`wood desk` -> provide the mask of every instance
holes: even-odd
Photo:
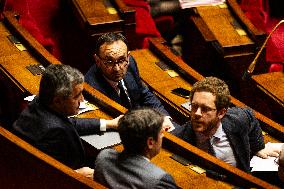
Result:
[[[242,81],[243,74],[254,58],[258,50],[265,38],[265,33],[257,29],[246,17],[235,0],[227,0],[225,6],[208,6],[195,8],[190,11],[185,11],[186,18],[188,22],[186,26],[186,34],[184,35],[183,58],[189,65],[205,76],[216,76],[225,80],[230,87],[231,93],[255,108],[253,105],[256,103],[253,98],[247,97],[247,94],[252,92],[246,81]],[[256,74],[264,73],[268,71],[268,66],[265,62],[265,53],[262,53],[259,60],[260,61],[256,70]]]
[[[281,120],[283,125],[284,123],[284,117],[283,119],[284,111],[284,73],[282,72],[271,72],[273,73],[268,73],[256,75],[252,75],[251,80],[252,80],[256,96],[259,96],[270,105],[272,113],[275,117],[275,119],[279,119],[280,122]]]
[[[69,0],[72,7],[73,11],[76,16],[78,21],[83,29],[91,39],[95,41],[98,37],[100,35],[104,33],[111,32],[123,32],[128,40],[130,44],[129,45],[130,49],[135,48],[135,29],[136,25],[135,20],[135,10],[129,7],[124,4],[123,0]]]
[[[201,188],[208,188],[208,184],[214,188],[232,188],[232,184],[249,187],[258,187],[273,188],[275,187],[263,181],[229,165],[204,152],[174,136],[165,132],[162,152],[158,156],[153,159],[153,162],[157,164],[174,176],[178,185],[183,188],[186,188],[190,186],[195,186]],[[113,117],[125,112],[127,110],[86,84],[84,84],[84,91],[86,91],[86,97],[90,102],[94,102],[100,109],[87,113],[81,115],[84,117],[101,117],[108,118]],[[169,156],[174,153],[180,155],[188,159],[193,163],[207,169],[215,170],[227,176],[227,181],[218,181],[208,177],[203,174],[199,174],[193,171],[186,166],[184,166],[172,160]],[[21,73],[26,69],[24,63],[17,66],[17,71],[12,74],[7,71],[9,66],[4,67],[8,75],[7,80],[11,80],[14,84],[18,83],[23,87],[23,91],[27,91],[31,88],[27,85],[34,86],[38,85],[38,79],[34,79],[38,76],[32,76],[28,74],[32,78],[29,78],[29,82],[25,82],[25,73],[21,78]],[[34,56],[33,51],[38,51],[37,55],[43,55],[45,52],[38,49],[30,49],[29,47],[30,56]],[[19,35],[31,42],[30,36],[20,32]],[[32,42],[26,45],[30,47],[36,47]],[[35,57],[38,61],[38,63],[44,64],[44,63]],[[16,26],[17,30],[21,30],[20,26]],[[6,13],[5,16],[13,16]],[[14,62],[10,62],[10,64],[14,64]],[[50,61],[51,65],[54,62]],[[48,61],[48,58],[44,59]],[[30,62],[26,62],[27,65]],[[1,73],[2,76],[5,73]]]

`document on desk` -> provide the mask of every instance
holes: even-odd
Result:
[[[224,3],[226,1],[224,0],[179,0],[181,8],[183,9],[195,7],[204,6],[219,5]]]
[[[114,131],[110,131],[108,132],[104,132],[104,133],[100,135],[96,134],[91,135],[81,136],[81,140],[82,139],[94,147],[99,150],[109,147],[117,145],[121,143],[121,140],[118,132]]]
[[[268,159],[264,159],[257,156],[253,156],[253,157],[250,162],[250,167],[252,167],[252,172],[257,171],[278,171],[278,166],[277,159],[279,158],[273,157],[269,157]],[[281,147],[284,143],[267,143],[266,146],[277,149],[281,149]]]

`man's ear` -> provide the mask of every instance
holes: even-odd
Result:
[[[96,65],[99,66],[100,66],[100,59],[97,54],[94,54],[93,56],[95,60]]]
[[[217,115],[220,120],[224,117],[227,111],[227,109],[223,108],[222,109],[218,111],[218,115]]]
[[[147,141],[147,145],[148,149],[153,149],[155,141],[153,138],[154,137],[148,137]]]

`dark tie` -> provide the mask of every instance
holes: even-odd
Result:
[[[210,141],[210,139],[207,140],[208,148],[208,153],[214,156],[215,156],[215,152],[212,145]]]
[[[126,90],[126,86],[125,88],[120,80],[118,83],[118,87],[120,91],[120,98],[123,106],[124,106],[129,109],[130,107],[131,109],[131,102],[128,94]]]

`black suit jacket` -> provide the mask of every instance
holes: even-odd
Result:
[[[154,108],[159,111],[165,115],[169,115],[167,111],[166,111],[161,103],[153,93],[142,83],[135,60],[130,56],[129,66],[126,74],[123,79],[130,97],[133,108],[146,107],[150,107]],[[85,80],[87,83],[101,92],[118,103],[122,104],[121,100],[119,96],[115,90],[107,81],[102,74],[102,73],[97,67],[95,63],[88,71],[85,76]]]
[[[40,104],[38,98],[35,98],[29,105],[21,114],[16,122],[12,125],[15,133],[34,146],[51,156],[74,169],[81,168],[84,164],[84,150],[79,135],[88,134],[99,132],[100,128],[100,123],[98,119],[83,119],[69,118],[62,116],[58,114],[46,107]]]
[[[227,136],[234,153],[237,163],[238,168],[248,172],[250,171],[250,161],[253,155],[255,155],[257,152],[265,147],[264,141],[261,128],[260,128],[258,120],[255,118],[251,110],[234,107],[235,108],[229,108],[226,114],[222,120],[222,126]],[[191,126],[190,122],[188,122],[180,129],[174,131],[174,134],[179,137],[191,144],[196,146],[196,139],[195,134]]]

